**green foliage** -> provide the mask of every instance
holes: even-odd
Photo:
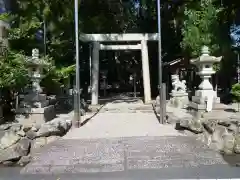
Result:
[[[17,0],[16,3],[15,11],[12,12],[11,17],[11,22],[12,26],[9,32],[9,40],[11,48],[18,52],[23,51],[25,54],[30,55],[32,49],[37,47],[40,51],[40,54],[43,53],[43,39],[36,39],[36,32],[43,29],[43,21],[45,21],[47,30],[47,56],[45,57],[42,56],[41,60],[46,64],[44,74],[47,76],[43,79],[46,83],[46,78],[50,87],[51,84],[61,84],[63,79],[64,79],[70,75],[72,68],[71,64],[73,64],[75,47],[74,46],[74,35],[73,31],[74,25],[74,12],[73,8],[74,2],[73,0],[57,0],[53,1],[49,0],[44,1],[40,0],[31,0],[33,1],[25,0]]]
[[[25,62],[26,56],[21,53],[17,53],[13,51],[8,51],[7,54],[7,56],[1,56],[0,63],[0,87],[5,87],[17,89],[23,87],[28,81],[27,70],[25,66]]]
[[[232,88],[231,93],[234,97],[234,100],[239,103],[240,103],[240,84],[238,83],[237,83],[233,85]]]
[[[234,102],[237,102],[238,104],[238,112],[240,109],[240,84],[238,83],[237,83],[233,85],[232,88],[231,93],[234,97]]]
[[[69,76],[74,74],[75,72],[75,65],[69,65],[71,66],[63,67],[62,67],[58,69],[56,69],[56,73],[59,78],[64,79],[69,78]]]
[[[211,53],[214,53],[219,50],[219,43],[217,38],[219,29],[218,16],[219,12],[223,10],[219,7],[218,7],[214,4],[216,0],[202,0],[198,2],[193,2],[186,6],[184,13],[184,24],[182,30],[183,39],[181,45],[184,50],[191,56],[196,56],[200,55],[201,48],[204,44],[205,45],[209,47],[211,51]]]
[[[8,13],[4,13],[0,14],[0,20],[5,21],[9,21],[11,19],[11,15]]]
[[[60,85],[75,71],[74,62],[75,51],[74,16],[74,0],[30,0],[16,0],[16,6],[13,14],[6,14],[0,15],[0,19],[6,20],[10,20],[12,27],[9,34],[10,45],[11,49],[19,52],[23,51],[28,56],[33,48],[39,48],[41,53],[43,53],[43,40],[37,40],[35,34],[39,29],[43,30],[43,22],[46,21],[47,35],[47,53],[49,56],[45,57],[51,63],[46,70],[47,77],[43,80],[48,80],[49,86],[54,83]],[[203,45],[208,45],[212,53],[216,53],[220,48],[220,44],[230,48],[230,43],[225,39],[219,38],[219,32],[228,36],[229,27],[223,23],[231,24],[236,13],[240,6],[235,2],[222,1],[225,5],[219,6],[220,1],[216,0],[201,0],[197,1],[191,0],[174,2],[176,1],[161,0],[162,48],[163,53],[168,55],[163,57],[163,61],[170,61],[177,57],[184,51],[183,56],[198,56]],[[89,0],[79,1],[79,32],[90,33],[153,33],[157,32],[157,23],[156,0],[140,0],[138,9],[135,1]],[[83,48],[83,46],[80,42],[81,74],[86,68],[87,76],[83,75],[80,77],[88,77],[88,56],[89,51]],[[131,62],[128,58],[125,58],[126,64],[121,63],[124,70],[129,69]],[[215,64],[214,69],[219,71],[219,65]],[[155,45],[148,49],[155,51]],[[112,66],[108,63],[106,69]],[[112,56],[108,54],[108,59]],[[225,51],[229,50],[225,47]]]
[[[51,68],[48,75],[49,77],[50,75],[51,79],[57,82],[63,81],[67,79],[72,75],[75,73],[75,65],[69,65],[71,66],[57,68],[56,66],[51,66]]]
[[[63,87],[67,85],[69,81],[69,79],[75,72],[75,65],[73,65],[65,67],[57,68],[56,66],[52,65],[50,65],[48,70],[49,70],[46,76],[43,80],[41,84],[46,88],[49,93],[54,94],[58,94],[60,90],[60,87]]]
[[[213,63],[213,67],[214,71],[218,72],[220,69],[220,64],[219,63],[215,63],[214,65]]]

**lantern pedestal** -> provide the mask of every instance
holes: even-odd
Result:
[[[171,106],[173,106],[177,108],[186,108],[188,103],[189,103],[188,94],[189,93],[172,93],[174,92],[170,93],[170,101],[169,101]]]

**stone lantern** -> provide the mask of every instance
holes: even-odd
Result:
[[[40,85],[41,80],[44,78],[43,72],[43,68],[45,64],[39,59],[39,50],[37,49],[33,49],[32,52],[32,58],[27,61],[28,70],[28,74],[32,83],[32,91],[38,94],[42,93],[42,89]]]
[[[55,116],[55,110],[53,105],[49,105],[50,100],[49,99],[46,94],[44,94],[40,85],[41,80],[44,78],[43,71],[43,67],[47,65],[46,63],[39,58],[39,50],[37,49],[33,49],[32,52],[32,57],[28,59],[27,58],[26,65],[28,69],[28,75],[30,79],[31,83],[31,87],[32,88],[28,89],[27,94],[23,95],[20,96],[21,100],[19,109],[17,109],[17,113],[16,120],[19,121],[26,121],[29,123],[34,123],[41,124],[47,121],[52,120]]]
[[[202,80],[202,81],[198,87],[199,89],[195,91],[195,96],[192,97],[192,102],[190,102],[189,106],[194,109],[201,110],[211,111],[214,103],[220,103],[219,97],[218,99],[217,96],[217,92],[214,91],[212,85],[209,80],[211,78],[212,74],[215,74],[215,71],[213,69],[213,65],[214,63],[218,63],[221,61],[222,57],[209,56],[209,49],[207,46],[203,46],[202,49],[202,55],[196,59],[191,59],[191,64],[195,65],[198,69],[197,75],[198,74],[199,75]]]

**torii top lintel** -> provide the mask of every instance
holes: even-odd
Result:
[[[108,42],[131,41],[140,41],[144,40],[149,41],[157,41],[158,39],[158,33],[128,33],[124,34],[80,34],[79,37],[80,40],[86,42],[95,42],[93,41],[100,42]]]

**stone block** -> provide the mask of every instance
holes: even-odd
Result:
[[[190,101],[189,103],[189,107],[195,110],[205,111],[206,107],[206,105],[204,104],[199,104],[193,101]]]
[[[21,107],[17,109],[16,112],[18,114],[30,114],[31,112],[31,108],[30,107],[26,108],[28,107],[23,108]]]
[[[170,93],[170,96],[173,97],[177,97],[188,96],[188,93],[182,92],[174,92]]]
[[[12,125],[10,129],[11,131],[16,132],[20,131],[22,126],[21,124],[16,123],[12,124]]]
[[[19,123],[23,123],[26,117],[24,116],[26,115],[20,114],[16,114],[15,116],[15,120]]]
[[[29,108],[28,111],[30,113],[26,113],[27,112],[23,109],[25,108],[19,109],[18,113],[25,114],[29,114],[26,117],[21,119],[21,123],[25,123],[31,125],[36,124],[40,125],[53,119],[56,115],[55,109],[53,105],[48,106],[43,108]],[[24,113],[22,112],[26,112]]]
[[[194,102],[198,104],[205,104],[206,102],[205,103],[205,98],[204,98],[197,96],[192,96],[192,102]]]
[[[19,94],[19,100],[23,100],[25,96],[24,94]]]
[[[233,153],[234,149],[235,142],[235,138],[233,134],[228,134],[228,133],[224,135],[223,138],[223,153],[229,155]]]
[[[11,131],[8,131],[8,133],[7,131],[1,139],[0,142],[0,149],[5,149],[11,146],[20,140],[20,136],[19,136],[15,133]]]
[[[179,96],[172,96],[170,100],[170,105],[171,105],[177,108],[183,108],[187,107],[189,102],[188,97],[189,96],[183,95],[185,96],[181,95],[183,96],[177,95]]]
[[[36,94],[32,93],[32,94],[25,95],[24,98],[25,101],[41,101],[39,102],[43,101],[46,101],[47,99],[47,98],[46,94]]]
[[[55,104],[57,100],[56,101],[56,96],[54,95],[50,95],[52,96],[48,96],[49,105],[54,105]]]
[[[213,132],[214,132],[216,127],[218,123],[218,121],[213,119],[211,120],[205,120],[203,123],[204,127],[207,131],[208,133],[213,134]]]
[[[36,102],[31,102],[25,103],[23,100],[20,104],[20,106],[17,110],[18,113],[23,113],[21,114],[27,113],[27,114],[31,112],[32,108],[37,108],[36,105],[40,107],[39,108],[43,108],[47,106],[48,106],[49,102],[47,99],[46,101]]]
[[[49,100],[45,100],[45,101],[34,102],[40,107],[38,108],[43,108],[49,105]],[[33,103],[32,107],[33,107],[37,106]]]
[[[56,116],[55,109],[53,105],[48,106],[43,108],[33,108],[33,109],[31,113],[30,117],[32,120],[33,121],[37,124],[42,124],[51,120]]]
[[[238,134],[235,136],[235,140],[234,151],[235,153],[240,154],[240,134]]]
[[[53,119],[54,117],[55,119],[56,114],[55,110],[54,105],[51,105],[44,108],[44,113],[45,121],[49,121]]]
[[[206,111],[206,104],[203,103],[203,104],[193,101],[190,101],[188,107],[194,110],[201,111]],[[219,103],[213,103],[213,109],[211,110],[222,110],[226,109],[226,105]]]

